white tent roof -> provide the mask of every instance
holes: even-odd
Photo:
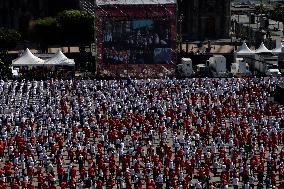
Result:
[[[271,50],[268,50],[265,46],[263,42],[262,42],[260,46],[256,51],[256,53],[271,53]]]
[[[275,49],[272,50],[272,53],[276,53],[277,54],[282,52],[282,49],[284,46],[282,42],[278,44]]]
[[[53,57],[47,60],[46,60],[44,64],[47,65],[60,65],[75,66],[75,63],[73,59],[70,59],[65,56],[61,51],[58,51]]]
[[[12,65],[15,66],[32,65],[42,65],[44,62],[45,61],[41,59],[32,54],[28,48],[27,48],[21,56],[16,59],[12,61]]]
[[[244,41],[242,45],[236,52],[238,55],[247,55],[254,54],[254,52],[250,49],[248,47],[246,43]]]
[[[176,2],[176,0],[96,0],[96,4],[99,6],[104,5],[113,5],[117,4],[126,5],[145,4],[147,5],[148,4],[175,4]]]

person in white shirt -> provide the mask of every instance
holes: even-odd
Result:
[[[200,181],[198,180],[196,180],[195,187],[195,189],[202,189],[202,185]]]
[[[26,163],[24,162],[22,162],[21,166],[22,164],[21,168],[22,166],[22,175],[24,175],[26,167]]]
[[[254,188],[254,183],[256,179],[255,178],[252,174],[249,176],[249,182],[250,188]]]
[[[174,144],[175,149],[175,153],[180,149],[180,145],[178,141],[177,140]]]
[[[92,189],[96,189],[97,187],[97,186],[96,182],[93,182],[91,188]]]
[[[158,185],[157,186],[158,188],[162,188],[163,186],[163,175],[161,174],[160,173],[157,177],[156,181]]]
[[[199,126],[202,124],[202,121],[200,117],[199,116],[196,123],[198,127]]]
[[[173,170],[174,168],[173,160],[170,160],[169,165],[170,174]]]
[[[120,184],[121,189],[126,189],[126,185],[124,181],[122,180]]]
[[[226,171],[226,167],[228,167],[224,164],[221,165],[222,173]]]
[[[234,176],[232,180],[232,184],[234,188],[234,189],[238,189],[239,179],[240,178],[235,177]]]
[[[250,189],[250,187],[249,183],[245,183],[243,188],[246,189]]]

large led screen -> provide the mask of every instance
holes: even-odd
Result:
[[[142,20],[120,21],[111,20],[107,20],[103,22],[103,62],[106,64],[166,64],[170,63],[171,59],[170,25],[168,20],[160,20],[144,19]]]

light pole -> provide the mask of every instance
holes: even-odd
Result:
[[[233,36],[234,34],[232,30],[231,30],[229,34],[231,39],[231,45],[233,41]]]
[[[98,63],[97,59],[98,61],[97,56],[98,56],[97,51],[97,41],[96,34],[97,36],[96,31],[97,31],[96,28],[96,18],[97,20],[95,12],[97,11],[95,9],[97,8],[96,1],[97,0],[94,0],[93,4],[94,6],[94,21],[93,19],[94,24],[93,22],[94,28],[94,32],[93,30],[94,34],[94,45],[95,51],[94,49],[95,53],[94,52],[95,56],[94,60],[91,61],[95,61],[95,66],[93,66],[95,70],[91,70],[94,72],[95,72],[95,76],[97,76],[97,61]]]
[[[179,38],[180,42],[179,40],[180,44],[179,43],[180,46],[179,48],[181,53],[182,49],[182,41],[183,43],[182,34],[182,25],[183,19],[184,17],[182,13],[181,13],[178,20],[179,26]]]

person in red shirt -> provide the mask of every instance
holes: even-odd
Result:
[[[101,179],[97,179],[96,183],[97,185],[97,189],[102,189],[103,187],[103,181]]]
[[[76,169],[74,165],[71,169],[70,174],[71,178],[75,178],[77,170]]]
[[[67,184],[65,180],[61,180],[59,183],[59,185],[61,188],[62,189],[66,189],[67,188]]]
[[[75,189],[76,187],[76,179],[75,178],[71,178],[69,184],[69,188],[71,189]]]
[[[278,167],[279,176],[279,180],[282,180],[284,177],[284,164],[280,164],[279,169]]]
[[[29,166],[28,169],[27,173],[29,177],[33,177],[34,175],[34,171],[33,167]]]
[[[38,188],[41,188],[43,184],[44,180],[44,176],[40,173],[38,176]]]
[[[35,189],[35,185],[33,181],[31,181],[28,186],[28,189]]]
[[[74,162],[74,153],[71,148],[68,153],[68,156],[71,162]]]
[[[7,187],[6,183],[2,182],[0,184],[0,189],[6,189]]]
[[[52,184],[52,186],[51,184],[49,188],[52,189],[56,189],[56,188],[55,184]]]
[[[22,189],[27,189],[28,185],[27,181],[26,181],[24,178],[21,182]]]
[[[112,177],[108,183],[108,188],[113,188],[115,184],[115,179],[113,178]]]
[[[276,174],[273,172],[272,171],[271,178],[272,186],[276,187],[274,186],[276,186]]]
[[[284,189],[284,183],[282,182],[281,182],[278,187],[278,189]]]
[[[11,188],[15,189],[19,189],[20,188],[17,180],[15,179],[14,179],[11,184]]]
[[[140,179],[139,179],[138,183],[134,186],[137,187],[134,189],[143,189],[143,184]]]
[[[58,171],[58,178],[60,182],[63,178],[65,171],[63,167],[64,166],[61,166],[59,167],[57,173]]]
[[[83,166],[80,170],[80,176],[82,180],[84,180],[85,172],[86,171],[84,167]]]

